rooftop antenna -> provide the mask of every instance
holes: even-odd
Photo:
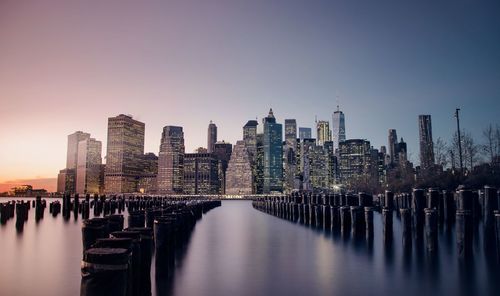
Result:
[[[337,112],[339,112],[340,111],[339,106],[339,95],[336,96],[337,106]]]

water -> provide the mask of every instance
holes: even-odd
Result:
[[[475,235],[473,245],[474,250],[473,259],[466,262],[460,261],[456,256],[454,230],[439,229],[437,256],[430,256],[423,245],[413,247],[410,254],[405,254],[401,246],[401,231],[398,219],[394,217],[394,239],[392,244],[385,245],[382,238],[381,216],[375,212],[373,240],[346,238],[339,234],[327,233],[266,214],[253,209],[250,201],[224,201],[221,207],[211,210],[197,223],[190,240],[178,262],[171,288],[172,295],[376,295],[496,295],[500,288],[499,268],[494,255],[484,251],[483,235]],[[80,220],[64,221],[61,215],[54,219],[46,210],[44,219],[36,225],[34,217],[34,211],[30,211],[30,218],[21,234],[15,232],[15,219],[0,227],[0,295],[78,295],[80,286],[81,235]],[[154,269],[152,270],[153,290],[155,295]]]

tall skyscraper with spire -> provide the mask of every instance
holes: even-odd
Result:
[[[207,148],[208,153],[213,153],[214,151],[214,146],[217,141],[217,127],[211,120],[210,123],[208,127],[208,131]]]
[[[132,193],[137,191],[137,187],[138,181],[143,172],[142,162],[144,151],[144,146],[145,124],[133,119],[132,116],[121,114],[115,117],[108,118],[108,127],[107,150],[105,173],[105,192],[110,193]]]
[[[184,140],[184,135],[182,127],[176,126],[164,126],[162,135],[158,160],[158,170],[157,181],[158,193],[163,194],[179,194],[183,192],[184,170],[184,155],[185,151]]]
[[[277,192],[281,192],[283,188],[283,169],[282,156],[283,152],[282,145],[283,140],[282,133],[282,125],[277,123],[271,108],[268,115],[268,116],[263,119],[264,130],[263,137],[264,160],[263,165],[264,172],[263,185],[263,193]]]
[[[431,115],[419,115],[419,133],[420,155],[420,164],[421,168],[425,170],[430,169],[434,166],[434,160],[435,162],[434,156],[433,145],[432,132]]]
[[[339,144],[344,141],[346,140],[345,119],[344,113],[340,110],[339,106],[337,104],[337,109],[333,114],[332,128],[333,132],[332,135],[333,147],[334,151],[338,150],[339,148]]]

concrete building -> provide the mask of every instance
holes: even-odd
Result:
[[[186,153],[184,156],[184,176],[183,193],[192,195],[197,194],[219,194],[220,190],[220,185],[218,171],[218,161],[214,154],[210,153]]]
[[[254,179],[252,175],[252,167],[251,163],[250,154],[246,145],[245,141],[238,141],[234,147],[231,156],[226,173],[226,194],[254,194],[254,185],[253,183]]]
[[[95,194],[101,193],[102,188],[101,175],[101,171],[102,159],[101,155],[102,145],[101,141],[98,141],[93,138],[89,138],[79,142],[78,147],[78,153],[76,175],[76,193],[81,194]]]
[[[348,185],[362,179],[366,180],[366,179],[371,177],[372,167],[372,156],[370,142],[365,140],[357,139],[350,139],[340,143],[339,156],[339,163],[340,175],[342,183]]]
[[[210,123],[208,127],[207,146],[207,151],[208,153],[212,153],[214,150],[214,146],[217,141],[217,127],[211,120]]]
[[[427,170],[433,168],[435,163],[433,146],[432,129],[431,119],[431,115],[419,115],[419,133],[420,155],[420,166],[422,170]]]
[[[141,162],[144,152],[144,144],[145,124],[132,118],[132,116],[121,114],[117,116],[108,118],[108,128],[107,149],[105,175],[105,193],[132,193],[137,191],[138,180],[142,174],[142,167]]]
[[[163,194],[180,194],[183,192],[184,174],[183,170],[185,149],[184,142],[184,135],[182,127],[176,126],[165,126],[163,129],[158,160],[158,172],[157,179],[158,193]]]
[[[331,141],[332,134],[329,126],[329,122],[321,120],[316,122],[317,138],[317,145],[319,146],[323,146],[325,142],[330,141]]]
[[[230,160],[232,152],[232,144],[223,141],[215,143],[214,148],[214,155],[217,159],[219,163],[218,164],[218,170],[220,186],[220,194],[225,194],[226,182],[226,175],[228,164]]]
[[[138,186],[138,192],[145,194],[157,194],[157,184],[158,162],[158,157],[153,153],[147,153],[143,155],[142,162],[143,172],[139,179]]]

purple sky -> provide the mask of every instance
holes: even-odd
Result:
[[[248,119],[262,118],[272,106],[279,123],[286,118],[296,118],[299,126],[313,127],[315,117],[330,120],[339,96],[341,108],[346,113],[347,138],[367,138],[375,146],[386,145],[388,128],[395,128],[408,143],[414,161],[418,161],[417,114],[432,114],[434,136],[449,139],[454,128],[452,113],[457,105],[463,109],[463,126],[480,140],[481,130],[490,123],[497,124],[500,106],[500,8],[496,1],[419,1],[415,4],[399,1],[204,1],[29,1],[1,0],[0,8],[0,182],[16,179],[53,178],[65,164],[66,136],[79,129],[88,132],[103,143],[103,157],[105,153],[107,118],[123,112],[146,123],[146,151],[157,153],[163,125],[180,125],[184,127],[188,152],[205,145],[208,121],[213,120],[219,128],[219,138],[234,143],[241,138],[241,128]]]

